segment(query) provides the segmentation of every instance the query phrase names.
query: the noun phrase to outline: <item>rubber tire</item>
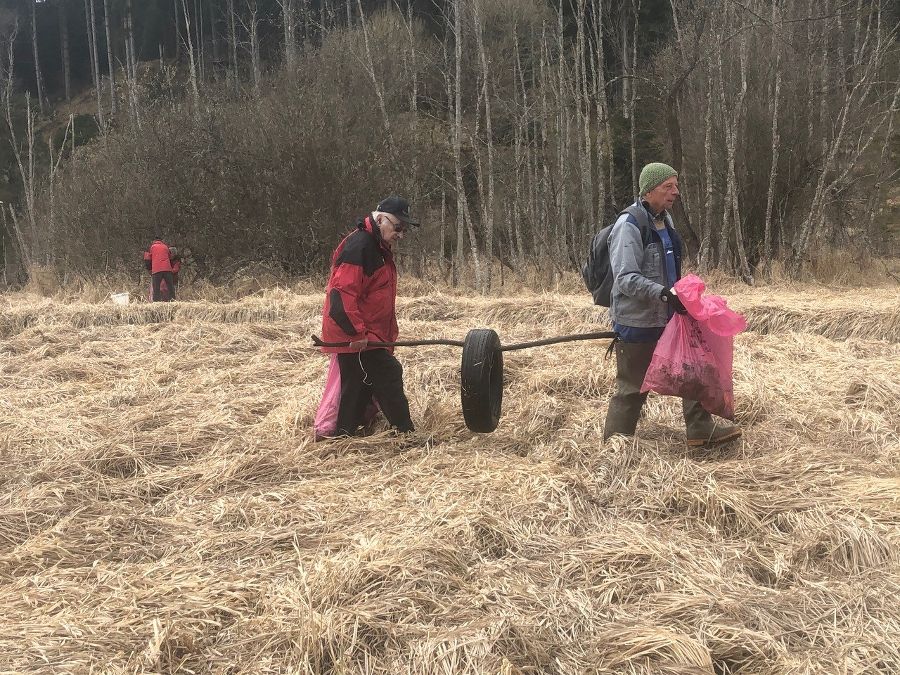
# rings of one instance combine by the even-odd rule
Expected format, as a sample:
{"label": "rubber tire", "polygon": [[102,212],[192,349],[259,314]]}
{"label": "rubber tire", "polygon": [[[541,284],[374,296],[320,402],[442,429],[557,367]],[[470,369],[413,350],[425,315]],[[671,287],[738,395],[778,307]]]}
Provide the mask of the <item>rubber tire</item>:
{"label": "rubber tire", "polygon": [[472,432],[489,433],[496,429],[501,414],[503,387],[503,355],[500,350],[501,344],[497,333],[490,329],[471,329],[464,340],[461,370],[461,397],[463,413],[466,425]]}

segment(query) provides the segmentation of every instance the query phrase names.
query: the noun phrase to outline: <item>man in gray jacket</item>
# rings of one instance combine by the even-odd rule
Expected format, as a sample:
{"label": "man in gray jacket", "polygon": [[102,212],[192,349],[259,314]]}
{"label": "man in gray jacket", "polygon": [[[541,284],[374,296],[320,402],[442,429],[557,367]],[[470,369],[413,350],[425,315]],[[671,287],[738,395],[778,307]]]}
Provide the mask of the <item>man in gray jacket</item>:
{"label": "man in gray jacket", "polygon": [[[609,403],[604,432],[604,440],[618,434],[633,436],[646,395],[639,392],[656,345],[668,321],[676,312],[686,312],[673,287],[681,275],[682,243],[668,212],[679,195],[677,173],[672,167],[661,163],[650,163],[642,169],[639,180],[640,198],[619,216],[609,236],[609,253],[613,279],[610,308],[610,316],[619,339],[615,343],[617,365],[616,390]],[[739,427],[715,419],[697,402],[684,399],[683,409],[689,446],[711,446],[734,440],[742,435]]]}

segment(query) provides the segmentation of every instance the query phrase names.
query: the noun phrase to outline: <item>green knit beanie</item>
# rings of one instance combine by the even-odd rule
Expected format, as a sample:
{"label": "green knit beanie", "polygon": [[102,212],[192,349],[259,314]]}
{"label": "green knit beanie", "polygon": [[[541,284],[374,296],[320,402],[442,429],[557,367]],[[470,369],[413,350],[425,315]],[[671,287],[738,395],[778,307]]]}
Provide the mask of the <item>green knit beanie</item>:
{"label": "green knit beanie", "polygon": [[646,164],[641,171],[639,179],[639,196],[642,196],[668,179],[678,175],[676,170],[672,167],[666,164],[657,162]]}

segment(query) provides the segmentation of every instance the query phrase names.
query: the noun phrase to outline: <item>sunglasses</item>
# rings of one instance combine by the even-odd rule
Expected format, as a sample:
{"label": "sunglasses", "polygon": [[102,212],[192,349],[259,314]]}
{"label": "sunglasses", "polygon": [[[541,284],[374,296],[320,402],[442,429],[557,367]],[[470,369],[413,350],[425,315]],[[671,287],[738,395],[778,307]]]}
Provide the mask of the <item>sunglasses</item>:
{"label": "sunglasses", "polygon": [[389,219],[395,232],[400,233],[407,231],[406,225],[401,221],[394,223]]}

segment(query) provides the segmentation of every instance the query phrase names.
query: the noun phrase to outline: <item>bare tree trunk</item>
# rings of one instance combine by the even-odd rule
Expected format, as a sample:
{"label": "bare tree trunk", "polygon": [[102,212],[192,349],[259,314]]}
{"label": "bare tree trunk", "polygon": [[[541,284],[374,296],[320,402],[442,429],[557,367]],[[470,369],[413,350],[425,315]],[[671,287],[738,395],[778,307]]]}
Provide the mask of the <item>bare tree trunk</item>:
{"label": "bare tree trunk", "polygon": [[52,137],[48,138],[49,160],[48,183],[49,221],[46,233],[46,239],[45,258],[46,264],[51,265],[54,263],[52,256],[55,224],[54,195],[55,177],[58,171],[68,137],[73,124],[74,116],[70,114],[68,123],[65,129],[64,137],[61,143],[58,154],[56,154]]}
{"label": "bare tree trunk", "polygon": [[516,266],[521,269],[524,263],[525,252],[520,223],[522,212],[528,212],[527,208],[523,209],[523,173],[529,174],[527,169],[523,172],[522,165],[526,159],[524,155],[529,151],[525,147],[527,133],[526,131],[525,118],[527,107],[527,93],[522,69],[521,52],[519,44],[517,28],[514,27],[513,33],[515,56],[515,62],[514,66],[517,86],[514,86],[514,105],[516,110],[514,132],[514,160],[515,168],[514,199],[512,204],[511,231],[511,236],[515,243],[515,254]]}
{"label": "bare tree trunk", "polygon": [[126,53],[129,63],[127,70],[131,75],[126,77],[126,86],[128,97],[131,116],[139,129],[142,129],[142,124],[138,92],[137,69],[135,62],[135,57],[132,51],[133,47],[133,43],[126,39],[125,44]]}
{"label": "bare tree trunk", "polygon": [[807,35],[807,44],[808,68],[807,72],[810,73],[808,80],[809,85],[806,100],[807,135],[808,133],[807,143],[811,145],[814,141],[815,119],[815,104],[818,99],[815,89],[817,81],[813,74],[817,71],[811,57],[813,53],[812,45],[815,43],[817,26],[813,19],[813,10],[820,5],[819,0],[809,0],[807,7],[806,25]]}
{"label": "bare tree trunk", "polygon": [[[406,24],[409,42],[409,67],[411,84],[410,99],[411,114],[410,119],[410,131],[413,139],[418,138],[418,126],[419,118],[418,99],[419,91],[417,50],[415,35],[415,30],[412,0],[408,0],[407,9]],[[412,159],[412,165],[410,174],[411,188],[410,192],[413,198],[413,203],[419,203],[419,158],[418,153],[414,153]]]}
{"label": "bare tree trunk", "polygon": [[732,228],[734,233],[736,253],[738,257],[737,268],[744,281],[749,284],[753,283],[745,250],[742,233],[741,212],[739,206],[739,188],[736,176],[736,153],[737,141],[742,123],[744,105],[747,89],[746,64],[746,39],[741,35],[740,58],[740,67],[741,87],[729,115],[729,109],[725,91],[725,77],[721,54],[719,53],[719,71],[720,103],[722,108],[726,141],[727,163],[727,184],[725,210],[725,223],[730,213]]}
{"label": "bare tree trunk", "polygon": [[71,98],[71,67],[67,8],[65,0],[60,0],[58,7],[60,34],[61,56],[63,73],[65,98],[68,102]]}
{"label": "bare tree trunk", "polygon": [[94,0],[88,0],[90,8],[90,24],[89,28],[92,47],[93,58],[94,78],[98,109],[98,116],[101,128],[105,128],[106,124],[102,104],[102,82],[100,78],[99,63],[99,55],[97,43],[96,22]]}
{"label": "bare tree trunk", "polygon": [[35,116],[32,110],[30,92],[26,92],[26,109],[25,126],[27,149],[27,156],[23,158],[15,130],[12,112],[12,90],[14,67],[14,54],[15,30],[10,39],[8,50],[8,69],[3,98],[8,132],[20,178],[22,182],[26,216],[28,220],[29,232],[32,238],[32,246],[28,246],[16,219],[15,212],[10,205],[10,212],[12,216],[24,261],[27,267],[31,266],[35,252],[33,247],[37,240],[37,230],[35,213],[36,197],[35,172]]}
{"label": "bare tree trunk", "polygon": [[113,47],[110,32],[110,26],[109,7],[108,0],[103,0],[104,10],[104,19],[108,66],[110,105],[110,115],[115,117],[117,110],[117,105],[115,87],[115,72],[113,54]]}
{"label": "bare tree trunk", "polygon": [[89,0],[84,0],[85,21],[86,29],[86,34],[89,52],[90,70],[92,84],[96,89],[97,83],[94,65],[95,64],[96,56],[94,48],[94,44],[91,38],[92,33],[91,28],[91,10],[89,6]]}
{"label": "bare tree trunk", "polygon": [[210,35],[208,39],[212,53],[212,69],[211,78],[217,79],[221,58],[219,36],[217,29],[219,23],[221,8],[219,2],[214,0],[207,3],[208,13],[208,20]]}
{"label": "bare tree trunk", "polygon": [[285,69],[288,75],[292,75],[296,72],[297,54],[297,47],[295,35],[296,20],[294,0],[279,0],[282,9],[284,36],[285,62]]}
{"label": "bare tree trunk", "polygon": [[189,71],[194,107],[194,114],[199,116],[200,108],[200,100],[195,55],[192,35],[191,31],[190,14],[185,0],[181,0],[181,4],[185,23],[185,34],[187,39],[187,43],[189,60]]}
{"label": "bare tree trunk", "polygon": [[772,2],[772,49],[775,54],[775,79],[773,87],[772,104],[772,158],[770,170],[764,230],[763,257],[764,268],[770,273],[773,260],[772,231],[772,216],[774,204],[775,188],[780,150],[779,115],[779,103],[782,78],[781,59],[781,50],[777,42],[777,36],[780,29],[780,22],[777,2]]}
{"label": "bare tree trunk", "polygon": [[863,66],[861,75],[855,77],[853,86],[846,94],[837,118],[837,129],[834,137],[830,140],[817,183],[808,215],[794,244],[794,253],[790,268],[791,275],[797,276],[801,270],[811,237],[816,227],[823,223],[827,197],[846,177],[855,166],[859,158],[872,142],[878,127],[874,127],[865,144],[860,136],[853,150],[853,156],[843,162],[844,169],[834,180],[828,180],[833,174],[837,166],[836,160],[843,147],[848,130],[851,114],[856,111],[857,106],[861,107],[871,91],[873,80],[890,50],[884,50],[879,26],[874,29],[876,42],[870,47],[873,28],[870,19],[863,42],[856,54],[856,58],[866,60],[853,64]]}
{"label": "bare tree trunk", "polygon": [[36,4],[37,0],[30,0],[32,25],[32,42],[37,94],[40,112],[42,116],[45,114],[45,97],[42,77],[39,62],[39,56],[36,17]]}
{"label": "bare tree trunk", "polygon": [[568,103],[566,99],[565,65],[563,0],[560,0],[557,15],[556,55],[557,61],[556,96],[557,158],[558,197],[557,204],[557,210],[558,234],[555,238],[556,248],[556,261],[561,264],[567,256],[568,246],[568,221],[567,168],[568,121],[567,117]]}
{"label": "bare tree trunk", "polygon": [[900,84],[899,84],[887,113],[888,121],[884,144],[882,146],[874,185],[870,191],[865,229],[864,229],[866,240],[871,243],[874,239],[874,218],[881,195],[882,186],[889,178],[891,142],[893,138],[894,118],[899,109],[898,104],[900,97]]}
{"label": "bare tree trunk", "polygon": [[174,58],[177,63],[180,59],[181,47],[181,39],[180,17],[181,11],[179,0],[173,0],[174,10]]}
{"label": "bare tree trunk", "polygon": [[206,83],[205,58],[204,13],[202,6],[202,0],[194,0],[194,20],[196,43],[195,50],[199,80]]}
{"label": "bare tree trunk", "polygon": [[447,260],[446,237],[446,191],[442,189],[441,194],[441,206],[440,221],[439,238],[440,268],[443,273],[445,263]]}
{"label": "bare tree trunk", "polygon": [[125,18],[126,24],[126,30],[127,50],[130,56],[129,63],[129,70],[131,79],[136,81],[137,75],[137,57],[134,40],[134,25],[132,5],[132,0],[126,0],[126,14]]}
{"label": "bare tree trunk", "polygon": [[733,203],[735,239],[742,280],[749,285],[753,285],[754,281],[748,262],[743,234],[742,215],[739,204],[739,188],[736,176],[736,148],[738,136],[742,134],[743,121],[745,116],[745,101],[748,88],[747,75],[747,57],[746,36],[741,36],[740,41],[740,64],[741,88],[731,129],[731,137],[729,143],[729,178],[733,184],[732,197]]}
{"label": "bare tree trunk", "polygon": [[462,0],[454,0],[453,6],[454,12],[454,21],[453,32],[455,45],[454,110],[453,135],[453,146],[457,201],[457,264],[458,274],[457,279],[461,278],[464,260],[463,255],[463,247],[465,235],[464,230],[467,220],[476,279],[481,279],[480,263],[471,218],[467,219],[468,205],[462,173],[462,78],[462,14],[463,4]]}
{"label": "bare tree trunk", "polygon": [[[540,124],[541,133],[540,144],[540,158],[541,172],[540,193],[538,200],[540,207],[540,212],[534,216],[542,223],[550,223],[550,206],[556,198],[551,189],[550,163],[548,158],[549,144],[547,130],[550,124],[547,98],[549,61],[547,45],[546,24],[542,28],[539,68],[539,87],[541,95]],[[559,220],[553,217],[552,235],[553,239],[552,243],[546,241],[546,230],[534,227],[535,237],[541,237],[543,247],[546,251],[546,257],[550,259],[555,263],[557,259],[557,246],[559,238]]]}
{"label": "bare tree trunk", "polygon": [[375,64],[371,49],[369,37],[369,32],[365,16],[362,5],[362,0],[357,0],[366,54],[367,62],[367,70],[373,85],[374,90],[382,116],[383,127],[388,139],[390,148],[394,148],[390,123],[390,119],[386,109],[386,104],[383,86],[375,71]]}
{"label": "bare tree trunk", "polygon": [[712,116],[713,104],[714,73],[711,62],[708,57],[707,62],[707,69],[708,79],[706,96],[704,150],[704,173],[705,189],[704,216],[701,228],[701,237],[698,255],[698,266],[701,274],[706,274],[712,265],[711,232],[714,206],[713,202],[714,190],[713,186],[714,176],[712,149],[713,120]]}
{"label": "bare tree trunk", "polygon": [[592,159],[593,145],[591,139],[591,99],[589,90],[586,57],[587,47],[584,27],[586,22],[586,0],[577,0],[578,24],[576,38],[576,54],[577,122],[582,136],[579,140],[579,150],[583,212],[582,228],[577,237],[578,240],[587,239],[593,226],[597,221],[593,188],[593,163]]}
{"label": "bare tree trunk", "polygon": [[237,44],[237,36],[235,20],[234,0],[227,0],[227,6],[229,21],[229,38],[230,68],[229,72],[232,89],[237,93],[239,81],[238,75]]}
{"label": "bare tree trunk", "polygon": [[[612,183],[614,174],[613,157],[611,142],[611,133],[605,71],[603,14],[603,0],[593,0],[593,12],[596,62],[593,67],[595,84],[594,92],[597,120],[596,144],[598,177],[598,214],[599,220],[604,222],[607,206],[607,198],[615,193]],[[609,181],[609,190],[607,193],[607,181]]]}
{"label": "bare tree trunk", "polygon": [[637,94],[637,47],[639,24],[639,16],[641,4],[641,0],[631,0],[634,8],[634,21],[632,39],[631,67],[629,74],[631,76],[630,99],[628,104],[629,112],[628,116],[629,120],[630,146],[632,181],[632,191],[636,196],[639,191],[638,183],[639,173],[636,152],[636,122],[635,117]]}
{"label": "bare tree trunk", "polygon": [[[450,27],[450,17],[445,15],[447,28],[441,41],[444,84],[445,89],[447,118],[446,123],[449,143],[455,154],[455,104],[454,83],[449,53],[448,44],[452,31]],[[461,244],[462,231],[460,227],[459,218],[457,218],[457,233],[455,251],[452,246],[446,249],[446,253],[449,264],[450,284],[456,287],[459,283],[459,275],[461,271]],[[442,189],[442,210],[444,207],[446,196]]]}
{"label": "bare tree trunk", "polygon": [[482,202],[482,222],[484,241],[484,252],[486,263],[482,280],[482,293],[490,292],[492,271],[494,227],[494,195],[495,191],[494,174],[494,156],[492,114],[491,109],[490,70],[482,32],[483,28],[479,14],[478,0],[474,0],[472,7],[474,18],[477,47],[482,71],[485,120],[485,129],[487,153],[487,196]]}
{"label": "bare tree trunk", "polygon": [[681,198],[672,206],[677,220],[684,230],[686,241],[691,245],[699,246],[700,239],[693,226],[688,201],[689,189],[688,170],[683,161],[683,149],[679,103],[679,97],[688,78],[699,63],[702,53],[702,40],[704,36],[708,15],[704,12],[696,26],[693,44],[689,46],[685,45],[680,28],[678,4],[675,0],[670,0],[682,70],[669,88],[665,100],[666,126],[671,146],[671,165],[679,172],[681,185]]}
{"label": "bare tree trunk", "polygon": [[622,54],[621,59],[622,67],[621,88],[623,117],[627,120],[630,114],[629,103],[631,97],[630,92],[630,88],[632,81],[629,76],[632,69],[631,64],[631,51],[629,47],[630,34],[628,28],[628,15],[622,6],[620,13],[620,32],[622,40]]}
{"label": "bare tree trunk", "polygon": [[258,28],[259,30],[258,7],[255,0],[253,0],[252,5],[250,21],[250,36],[251,62],[254,86],[254,92],[257,98],[260,96],[262,75],[261,58]]}

